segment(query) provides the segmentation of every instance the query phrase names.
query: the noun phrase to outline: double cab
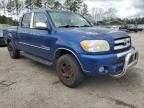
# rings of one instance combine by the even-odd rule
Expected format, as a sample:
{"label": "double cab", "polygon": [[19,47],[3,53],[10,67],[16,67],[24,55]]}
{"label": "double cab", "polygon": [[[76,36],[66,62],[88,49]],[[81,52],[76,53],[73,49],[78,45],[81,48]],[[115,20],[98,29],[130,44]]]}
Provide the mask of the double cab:
{"label": "double cab", "polygon": [[49,10],[46,9],[42,10],[37,10],[24,14],[20,20],[18,27],[14,28],[7,29],[3,31],[4,39],[8,46],[8,50],[10,54],[11,58],[15,59],[20,57],[20,54],[39,62],[51,66],[51,65],[55,66],[59,78],[63,84],[69,87],[74,87],[78,86],[86,75],[88,76],[109,75],[115,78],[119,78],[124,76],[129,68],[137,64],[138,60],[138,53],[135,49],[131,42],[131,38],[126,32],[118,31],[114,31],[109,29],[103,28],[95,27],[88,22],[85,18],[78,14],[70,12],[65,11]]}

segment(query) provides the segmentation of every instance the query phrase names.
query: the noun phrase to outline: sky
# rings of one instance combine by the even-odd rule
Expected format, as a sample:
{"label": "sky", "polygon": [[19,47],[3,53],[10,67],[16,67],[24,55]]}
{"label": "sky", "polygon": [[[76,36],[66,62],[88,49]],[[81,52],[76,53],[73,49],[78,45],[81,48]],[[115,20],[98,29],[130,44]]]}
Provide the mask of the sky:
{"label": "sky", "polygon": [[[92,13],[92,9],[94,8],[98,9],[99,8],[104,9],[102,10],[106,11],[110,8],[112,8],[116,9],[117,13],[116,12],[116,17],[123,18],[129,18],[144,17],[144,0],[83,0],[88,6],[89,13]],[[59,1],[62,3],[66,0],[56,0]],[[20,1],[24,1],[26,0],[22,0]],[[2,0],[0,0],[1,3]],[[4,0],[6,1],[8,0]]]}
{"label": "sky", "polygon": [[105,10],[107,10],[109,8],[113,8],[117,10],[117,15],[115,16],[122,18],[129,18],[140,17],[144,17],[144,0],[84,0],[84,2],[88,5],[90,13],[93,7],[97,8],[101,8]]}
{"label": "sky", "polygon": [[[116,16],[122,18],[133,18],[140,17],[144,17],[144,0],[83,0],[85,4],[86,3],[88,5],[88,9],[90,13],[92,12],[92,8],[101,8],[106,11],[107,10],[110,8],[113,8],[117,10],[117,12]],[[59,1],[63,1],[65,0],[61,0]]]}

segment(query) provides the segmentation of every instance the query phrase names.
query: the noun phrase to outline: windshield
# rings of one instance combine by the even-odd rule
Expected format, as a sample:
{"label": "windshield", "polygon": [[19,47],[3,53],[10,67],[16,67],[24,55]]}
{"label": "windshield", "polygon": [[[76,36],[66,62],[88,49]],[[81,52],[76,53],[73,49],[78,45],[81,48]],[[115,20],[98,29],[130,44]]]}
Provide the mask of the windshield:
{"label": "windshield", "polygon": [[67,27],[65,28],[72,27],[90,27],[91,25],[81,16],[80,15],[69,12],[64,12],[50,11],[49,13],[56,27],[60,28],[63,27]]}

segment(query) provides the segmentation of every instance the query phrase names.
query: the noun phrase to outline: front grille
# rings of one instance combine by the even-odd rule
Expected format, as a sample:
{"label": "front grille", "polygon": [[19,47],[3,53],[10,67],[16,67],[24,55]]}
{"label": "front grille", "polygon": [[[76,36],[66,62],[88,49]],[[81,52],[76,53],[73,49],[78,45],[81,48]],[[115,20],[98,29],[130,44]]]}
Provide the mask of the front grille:
{"label": "front grille", "polygon": [[126,37],[126,38],[115,39],[114,44],[114,51],[123,50],[129,48],[131,45],[131,41],[130,37]]}

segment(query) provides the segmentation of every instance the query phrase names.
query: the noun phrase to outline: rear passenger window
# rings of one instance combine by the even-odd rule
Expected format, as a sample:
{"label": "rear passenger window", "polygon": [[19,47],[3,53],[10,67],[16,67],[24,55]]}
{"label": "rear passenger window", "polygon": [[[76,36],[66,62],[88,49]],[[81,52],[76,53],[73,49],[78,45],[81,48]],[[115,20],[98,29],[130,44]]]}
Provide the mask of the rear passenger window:
{"label": "rear passenger window", "polygon": [[25,14],[23,17],[21,26],[25,28],[30,28],[31,16],[32,14],[30,12],[29,14]]}

